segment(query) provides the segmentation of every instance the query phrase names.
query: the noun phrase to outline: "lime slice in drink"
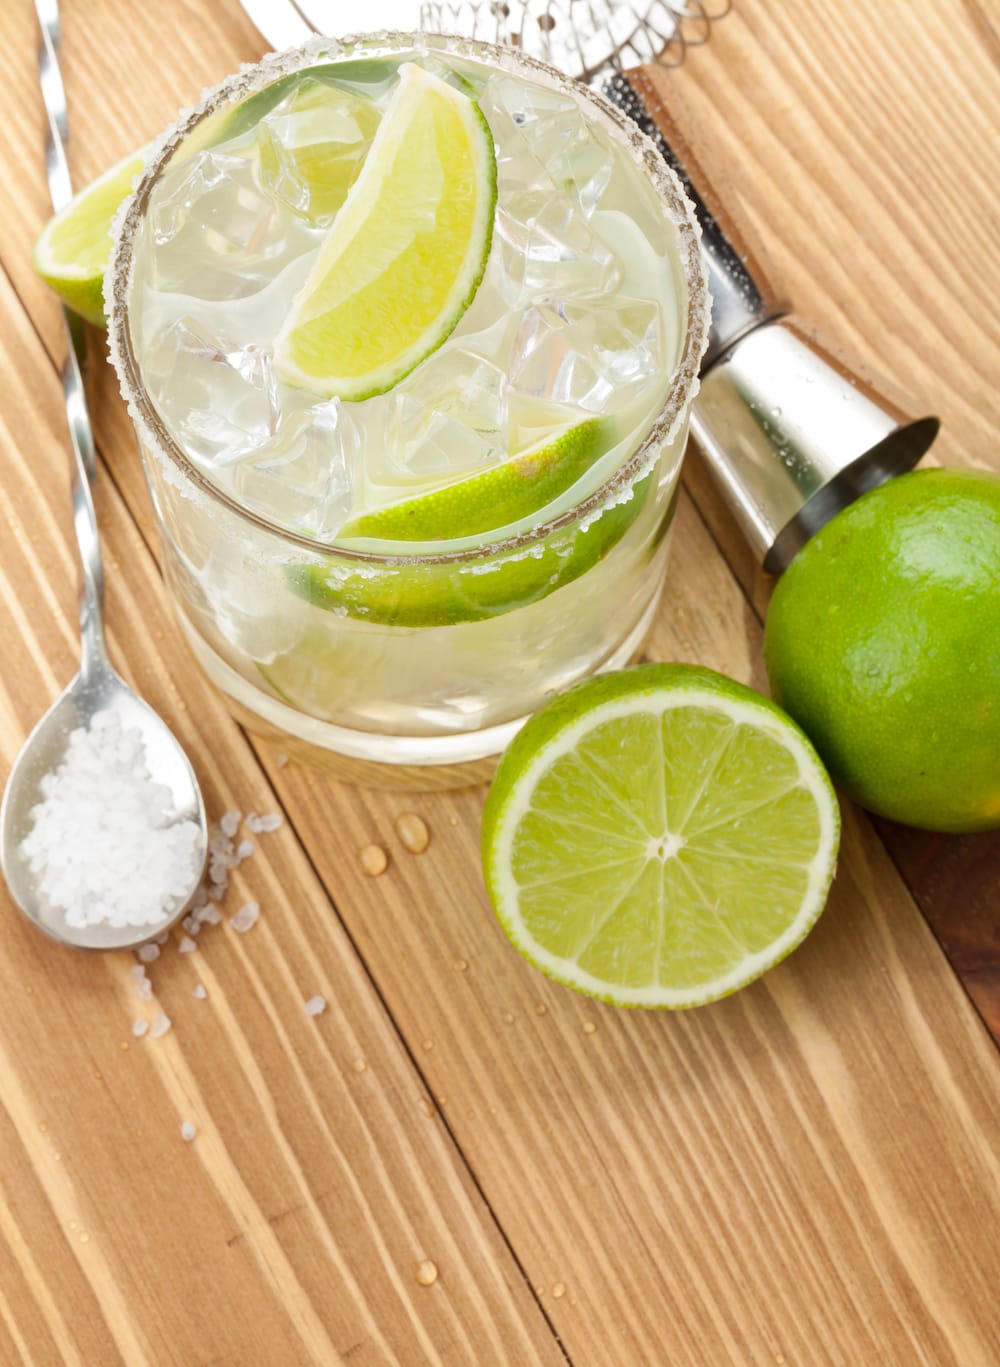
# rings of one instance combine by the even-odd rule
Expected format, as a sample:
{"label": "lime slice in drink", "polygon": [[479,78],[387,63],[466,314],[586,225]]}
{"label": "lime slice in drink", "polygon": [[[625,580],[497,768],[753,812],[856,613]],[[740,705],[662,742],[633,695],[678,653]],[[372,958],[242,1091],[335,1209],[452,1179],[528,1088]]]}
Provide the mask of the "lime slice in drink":
{"label": "lime slice in drink", "polygon": [[330,229],[310,273],[274,346],[277,371],[287,382],[328,397],[358,400],[387,391],[446,340],[475,294],[489,254],[496,197],[496,166],[491,133],[478,106],[466,94],[413,63],[401,65],[398,82],[359,176]]}
{"label": "lime slice in drink", "polygon": [[78,193],[63,210],[50,219],[35,244],[33,258],[35,270],[68,306],[90,322],[102,326],[105,322],[103,303],[103,279],[110,260],[112,247],[111,224],[119,205],[131,192],[134,180],[143,168],[146,153],[144,149],[130,154]]}
{"label": "lime slice in drink", "polygon": [[730,994],[778,963],[803,939],[822,911],[833,874],[839,838],[839,810],[829,778],[806,736],[781,710],[760,695],[709,670],[687,665],[648,665],[592,679],[558,696],[527,724],[505,752],[483,813],[483,856],[487,887],[504,930],[523,955],[557,982],[616,1005],[668,1008],[692,1007]]}
{"label": "lime slice in drink", "polygon": [[582,477],[598,457],[613,446],[616,423],[612,417],[595,417],[481,472],[433,492],[415,496],[350,520],[339,530],[340,539],[360,537],[402,541],[434,541],[469,536],[507,526],[551,504]]}
{"label": "lime slice in drink", "polygon": [[[343,616],[399,627],[434,627],[483,620],[535,603],[586,573],[616,546],[646,507],[654,476],[648,475],[632,488],[630,499],[609,506],[587,523],[559,528],[527,554],[518,547],[467,563],[419,563],[409,566],[402,557],[381,565],[352,566],[350,562],[331,558],[323,563],[289,565],[285,575],[290,590],[316,607]],[[648,550],[651,555],[671,524],[677,492],[664,508],[658,526],[649,533]]]}
{"label": "lime slice in drink", "polygon": [[381,118],[375,101],[306,75],[296,88],[289,92],[281,109],[273,113],[267,123],[261,123],[258,145],[259,170],[261,182],[280,197],[297,213],[312,221],[337,214],[361,168]]}

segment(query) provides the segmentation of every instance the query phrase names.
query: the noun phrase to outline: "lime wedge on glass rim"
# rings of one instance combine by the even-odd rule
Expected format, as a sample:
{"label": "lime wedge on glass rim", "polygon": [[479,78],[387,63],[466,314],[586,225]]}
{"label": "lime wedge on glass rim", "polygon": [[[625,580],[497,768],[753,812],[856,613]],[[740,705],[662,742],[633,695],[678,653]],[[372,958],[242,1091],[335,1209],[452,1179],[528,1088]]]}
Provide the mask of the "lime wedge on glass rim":
{"label": "lime wedge on glass rim", "polygon": [[517,949],[544,973],[568,987],[618,1006],[665,1008],[694,1007],[729,994],[766,972],[800,943],[821,913],[833,875],[840,831],[839,809],[829,778],[806,736],[780,709],[759,694],[705,668],[683,665],[646,665],[589,680],[561,694],[526,724],[503,756],[483,813],[483,858],[487,886],[501,925]]}
{"label": "lime wedge on glass rim", "polygon": [[135,177],[143,170],[146,148],[128,155],[84,188],[58,213],[49,220],[36,242],[33,252],[33,262],[36,272],[68,306],[88,321],[100,326],[104,326],[103,281],[112,251],[111,225],[119,205],[131,193]]}
{"label": "lime wedge on glass rim", "polygon": [[275,344],[275,367],[284,381],[324,396],[356,401],[387,391],[441,345],[457,324],[477,291],[490,249],[496,194],[496,164],[491,132],[477,104],[462,91],[413,63],[405,63],[360,173],[333,223]]}

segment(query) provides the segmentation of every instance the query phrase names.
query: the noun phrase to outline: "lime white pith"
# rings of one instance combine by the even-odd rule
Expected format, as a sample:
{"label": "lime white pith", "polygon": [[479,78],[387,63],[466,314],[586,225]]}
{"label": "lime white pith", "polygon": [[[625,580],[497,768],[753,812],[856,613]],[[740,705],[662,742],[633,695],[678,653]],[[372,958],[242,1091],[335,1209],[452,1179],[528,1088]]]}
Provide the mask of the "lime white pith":
{"label": "lime white pith", "polygon": [[[725,692],[670,683],[622,692],[567,716],[532,754],[530,726],[516,739],[515,776],[497,774],[502,796],[488,804],[483,836],[487,881],[501,924],[518,949],[543,972],[569,987],[624,1007],[691,1007],[728,995],[775,965],[802,940],[822,910],[832,876],[839,835],[839,814],[830,782],[805,737],[770,704],[733,684]],[[599,690],[615,675],[567,694]]]}
{"label": "lime white pith", "polygon": [[491,133],[477,104],[463,92],[412,62],[401,66],[399,81],[363,165],[274,344],[277,370],[285,381],[325,396],[357,401],[387,391],[441,345],[456,325],[475,294],[489,255],[496,195],[496,165]]}

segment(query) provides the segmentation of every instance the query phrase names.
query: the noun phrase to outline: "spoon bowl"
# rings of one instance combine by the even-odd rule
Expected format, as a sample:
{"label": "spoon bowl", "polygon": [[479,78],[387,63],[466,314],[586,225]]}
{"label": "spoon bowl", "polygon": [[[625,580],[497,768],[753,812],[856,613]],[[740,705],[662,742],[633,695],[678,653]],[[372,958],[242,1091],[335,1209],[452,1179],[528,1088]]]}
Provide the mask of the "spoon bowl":
{"label": "spoon bowl", "polygon": [[[109,666],[80,672],[31,731],[10,773],[0,808],[0,864],[15,903],[34,925],[53,940],[79,948],[106,950],[133,949],[167,930],[185,915],[203,876],[207,852],[207,820],[198,782],[187,756],[168,726]],[[177,911],[154,924],[118,927],[107,925],[69,926],[62,911],[47,904],[39,894],[38,880],[21,848],[31,826],[31,809],[44,798],[40,785],[45,774],[55,771],[65,754],[70,732],[80,727],[87,728],[97,712],[114,711],[123,730],[139,731],[144,746],[146,765],[152,780],[169,788],[172,798],[170,822],[189,820],[199,825],[199,846],[188,894]]]}

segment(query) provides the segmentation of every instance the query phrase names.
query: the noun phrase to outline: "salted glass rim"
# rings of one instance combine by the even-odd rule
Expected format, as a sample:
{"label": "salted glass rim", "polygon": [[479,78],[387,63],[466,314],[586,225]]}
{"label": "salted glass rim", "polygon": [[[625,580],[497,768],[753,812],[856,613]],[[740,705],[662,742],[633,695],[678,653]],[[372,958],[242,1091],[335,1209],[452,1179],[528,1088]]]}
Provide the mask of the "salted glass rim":
{"label": "salted glass rim", "polygon": [[[387,31],[339,38],[317,37],[304,45],[268,55],[204,92],[197,106],[181,113],[174,125],[150,148],[143,173],[113,224],[113,251],[103,290],[108,307],[109,353],[138,436],[210,498],[264,532],[304,551],[373,566],[457,564],[524,551],[560,530],[597,515],[620,500],[652,467],[658,449],[674,437],[698,388],[700,364],[707,342],[710,300],[700,244],[701,230],[680,180],[645,134],[607,98],[518,49],[455,36],[412,32]],[[657,418],[634,452],[596,489],[549,520],[502,539],[482,541],[472,547],[425,553],[368,551],[298,533],[252,509],[213,482],[175,441],[145,388],[132,340],[128,304],[134,271],[136,233],[156,183],[178,149],[202,121],[229,104],[236,104],[286,76],[319,64],[409,50],[467,56],[513,73],[526,71],[587,104],[631,154],[637,169],[646,174],[666,219],[676,231],[678,255],[687,297],[687,323],[681,355]]]}

